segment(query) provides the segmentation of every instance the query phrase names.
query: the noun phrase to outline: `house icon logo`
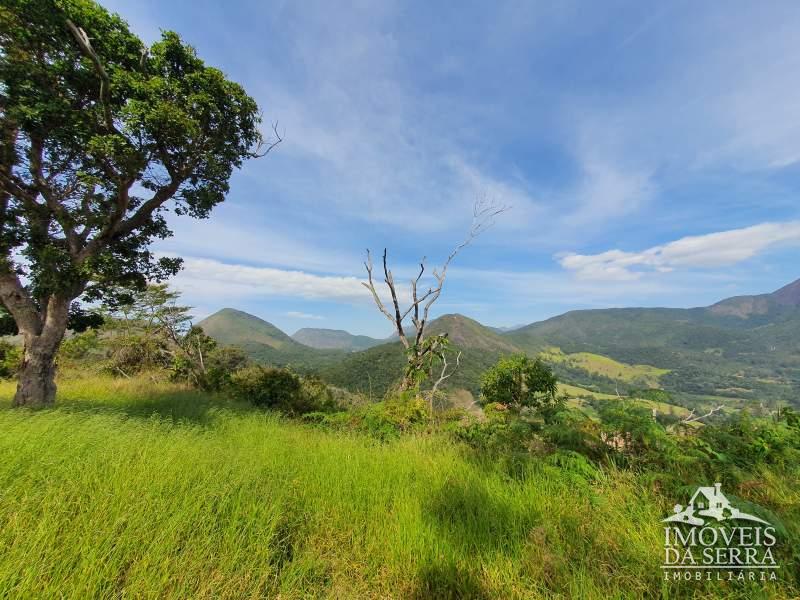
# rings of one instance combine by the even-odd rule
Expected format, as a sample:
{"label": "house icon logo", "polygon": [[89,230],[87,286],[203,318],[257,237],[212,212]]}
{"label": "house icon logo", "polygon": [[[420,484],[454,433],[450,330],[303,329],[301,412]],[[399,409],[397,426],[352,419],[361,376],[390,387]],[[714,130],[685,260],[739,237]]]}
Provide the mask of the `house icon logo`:
{"label": "house icon logo", "polygon": [[695,526],[702,526],[709,520],[713,519],[719,522],[730,520],[746,520],[766,525],[770,524],[756,516],[744,512],[734,507],[721,490],[721,483],[715,483],[713,487],[699,487],[690,500],[688,506],[684,507],[679,504],[675,505],[673,514],[662,520],[662,522],[675,523],[683,523]]}

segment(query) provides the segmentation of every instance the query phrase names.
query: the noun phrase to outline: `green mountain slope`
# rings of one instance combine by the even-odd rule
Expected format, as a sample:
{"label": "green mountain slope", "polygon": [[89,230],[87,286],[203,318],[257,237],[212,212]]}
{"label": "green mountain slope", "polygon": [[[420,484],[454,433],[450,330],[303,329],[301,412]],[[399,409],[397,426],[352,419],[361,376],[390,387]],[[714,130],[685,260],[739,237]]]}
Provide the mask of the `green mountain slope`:
{"label": "green mountain slope", "polygon": [[285,333],[270,323],[260,318],[245,312],[231,308],[224,308],[198,323],[205,333],[220,343],[231,345],[240,345],[246,343],[254,343],[263,344],[278,349],[298,344]]}
{"label": "green mountain slope", "polygon": [[[481,374],[496,362],[501,355],[521,351],[514,344],[496,332],[474,320],[459,314],[447,314],[431,322],[427,329],[427,336],[447,333],[457,350],[462,352],[459,369],[447,382],[448,387],[467,389],[477,394]],[[405,363],[405,355],[400,342],[392,342],[349,355],[339,363],[331,366],[322,372],[322,376],[332,384],[352,390],[371,394],[375,397],[380,397],[401,377]]]}
{"label": "green mountain slope", "polygon": [[293,340],[310,347],[320,349],[338,349],[352,351],[364,350],[378,345],[385,344],[387,340],[381,340],[362,335],[355,335],[343,330],[339,330],[320,328],[302,328],[296,332],[291,336]]}
{"label": "green mountain slope", "polygon": [[339,361],[346,353],[340,350],[320,350],[306,346],[294,340],[271,323],[245,312],[230,308],[224,308],[198,323],[205,333],[221,344],[236,346],[242,349],[255,361],[278,366],[290,366],[301,372],[315,371]]}
{"label": "green mountain slope", "polygon": [[647,364],[671,371],[660,379],[665,388],[684,394],[737,398],[754,400],[795,399],[800,391],[800,280],[770,294],[730,298],[705,308],[682,309],[636,308],[573,311],[503,335],[511,342],[528,352],[538,352],[548,346],[556,346],[569,353],[586,352],[601,354],[629,364]]}

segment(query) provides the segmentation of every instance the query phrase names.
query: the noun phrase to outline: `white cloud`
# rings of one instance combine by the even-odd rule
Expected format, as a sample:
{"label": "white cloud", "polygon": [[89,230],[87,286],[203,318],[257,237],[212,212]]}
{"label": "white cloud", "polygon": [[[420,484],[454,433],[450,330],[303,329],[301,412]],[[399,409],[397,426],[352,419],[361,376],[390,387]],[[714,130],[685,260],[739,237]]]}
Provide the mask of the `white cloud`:
{"label": "white cloud", "polygon": [[286,313],[286,317],[291,317],[294,319],[306,319],[314,321],[322,321],[325,317],[318,315],[313,315],[309,313],[300,312],[295,310],[291,310]]}
{"label": "white cloud", "polygon": [[710,268],[734,265],[753,257],[774,246],[786,244],[800,244],[800,220],[781,223],[764,223],[744,228],[712,233],[704,235],[685,237],[667,244],[655,246],[639,252],[627,252],[616,249],[592,255],[565,253],[558,256],[559,263],[566,269],[572,271],[581,279],[612,281],[625,281],[638,279],[646,272],[667,272],[680,268]]}
{"label": "white cloud", "polygon": [[296,270],[288,270],[223,263],[215,260],[185,257],[183,270],[176,277],[175,284],[180,290],[197,295],[226,298],[257,297],[277,296],[352,302],[368,300],[369,296],[358,278],[347,276],[322,276]]}

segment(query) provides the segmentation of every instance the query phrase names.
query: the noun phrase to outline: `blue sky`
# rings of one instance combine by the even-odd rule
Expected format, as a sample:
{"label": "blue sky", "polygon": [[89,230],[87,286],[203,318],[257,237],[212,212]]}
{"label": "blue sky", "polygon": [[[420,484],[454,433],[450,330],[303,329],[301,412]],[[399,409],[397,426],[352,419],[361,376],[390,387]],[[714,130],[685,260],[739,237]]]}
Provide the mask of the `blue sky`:
{"label": "blue sky", "polygon": [[396,279],[408,280],[422,255],[431,267],[441,262],[468,230],[474,200],[484,197],[513,207],[454,261],[436,313],[459,312],[491,325],[527,324],[571,309],[616,306],[698,306],[735,294],[768,292],[800,277],[797,261],[800,248],[800,2],[457,2],[242,2],[114,0],[103,4],[122,15],[145,41],[153,42],[161,28],[177,30],[209,64],[219,67],[255,97],[264,113],[265,133],[276,119],[285,139],[273,154],[250,162],[232,178],[230,195],[209,220],[173,219],[174,238],[159,245],[159,251],[185,256],[186,268],[174,282],[200,317],[230,305],[263,317],[290,333],[301,327],[327,327],[380,336],[391,330],[362,287],[364,249],[388,247]]}

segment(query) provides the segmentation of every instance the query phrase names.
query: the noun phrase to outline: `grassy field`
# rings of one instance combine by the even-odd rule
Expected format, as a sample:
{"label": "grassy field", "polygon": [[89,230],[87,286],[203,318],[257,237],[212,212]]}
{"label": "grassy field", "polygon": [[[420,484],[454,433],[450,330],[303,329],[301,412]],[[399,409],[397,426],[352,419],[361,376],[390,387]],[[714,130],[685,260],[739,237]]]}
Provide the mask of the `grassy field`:
{"label": "grassy field", "polygon": [[[512,470],[474,456],[442,434],[406,436],[385,444],[362,435],[326,432],[241,405],[143,378],[126,381],[97,378],[61,381],[58,407],[34,412],[9,408],[13,385],[0,386],[0,598],[258,598],[262,597],[401,598],[511,598],[776,597],[790,597],[793,590],[771,584],[662,583],[659,567],[662,553],[661,519],[671,507],[630,474],[608,469],[584,477],[543,460]],[[798,493],[777,482],[784,503],[798,502]]]}
{"label": "grassy field", "polygon": [[571,367],[582,369],[589,373],[628,383],[635,383],[640,386],[651,387],[659,387],[659,377],[671,372],[667,369],[663,369],[648,365],[632,365],[620,362],[606,356],[585,352],[565,354],[558,348],[551,348],[541,353],[541,357],[545,360],[552,363],[564,363]]}

